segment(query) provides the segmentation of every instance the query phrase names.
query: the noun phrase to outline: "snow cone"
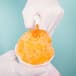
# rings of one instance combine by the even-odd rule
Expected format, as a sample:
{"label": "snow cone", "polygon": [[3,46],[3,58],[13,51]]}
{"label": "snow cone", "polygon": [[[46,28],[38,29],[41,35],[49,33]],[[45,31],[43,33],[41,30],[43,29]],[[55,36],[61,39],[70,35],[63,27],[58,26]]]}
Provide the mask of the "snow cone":
{"label": "snow cone", "polygon": [[15,51],[16,53],[17,58],[18,56],[19,61],[25,63],[33,65],[39,65],[47,63],[51,61],[54,56],[54,50],[52,46],[52,39],[49,35],[45,30],[39,29],[38,25],[36,25],[34,29],[30,29],[30,30],[24,33],[18,41]]}

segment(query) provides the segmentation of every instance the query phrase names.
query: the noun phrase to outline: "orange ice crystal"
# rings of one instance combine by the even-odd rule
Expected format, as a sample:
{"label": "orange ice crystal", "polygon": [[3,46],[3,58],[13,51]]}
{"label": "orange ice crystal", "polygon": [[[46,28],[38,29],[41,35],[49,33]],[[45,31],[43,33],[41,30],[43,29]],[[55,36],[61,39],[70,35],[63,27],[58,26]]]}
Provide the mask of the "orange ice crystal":
{"label": "orange ice crystal", "polygon": [[17,44],[16,52],[17,56],[19,56],[22,61],[33,65],[42,64],[49,61],[54,55],[54,50],[52,46],[52,38],[50,38],[50,37],[46,31],[44,30],[40,30],[38,26],[38,25],[35,26],[37,27],[33,29],[28,31],[29,32],[26,32],[22,35]]}

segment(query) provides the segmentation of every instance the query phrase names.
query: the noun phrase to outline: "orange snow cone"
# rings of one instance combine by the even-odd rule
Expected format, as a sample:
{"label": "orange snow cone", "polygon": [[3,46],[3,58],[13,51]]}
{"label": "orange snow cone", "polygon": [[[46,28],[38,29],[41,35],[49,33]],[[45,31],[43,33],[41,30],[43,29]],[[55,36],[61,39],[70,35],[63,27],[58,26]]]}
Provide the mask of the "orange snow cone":
{"label": "orange snow cone", "polygon": [[23,62],[28,63],[33,65],[37,65],[42,64],[48,62],[51,58],[52,60],[52,58],[54,55],[54,50],[52,46],[52,40],[48,34],[45,30],[40,30],[37,24],[36,27],[34,29],[30,30],[27,32],[25,32],[19,40],[17,44],[16,51],[16,55],[19,56],[19,57]]}

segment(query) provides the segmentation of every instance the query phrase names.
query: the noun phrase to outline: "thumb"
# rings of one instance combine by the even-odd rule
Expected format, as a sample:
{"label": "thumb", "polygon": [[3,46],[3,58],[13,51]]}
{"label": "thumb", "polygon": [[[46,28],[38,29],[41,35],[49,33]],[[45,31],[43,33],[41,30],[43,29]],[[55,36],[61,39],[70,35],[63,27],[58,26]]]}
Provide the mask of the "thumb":
{"label": "thumb", "polygon": [[24,24],[26,28],[33,28],[34,26],[34,18],[33,20],[34,13],[32,9],[32,8],[27,9],[27,7],[22,13],[23,18],[24,20]]}

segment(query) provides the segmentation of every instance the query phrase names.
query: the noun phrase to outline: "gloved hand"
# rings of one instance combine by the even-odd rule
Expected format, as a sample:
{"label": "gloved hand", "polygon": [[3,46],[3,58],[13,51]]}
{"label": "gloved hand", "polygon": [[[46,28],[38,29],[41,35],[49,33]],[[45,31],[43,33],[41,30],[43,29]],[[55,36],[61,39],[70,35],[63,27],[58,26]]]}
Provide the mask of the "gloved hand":
{"label": "gloved hand", "polygon": [[47,31],[47,33],[48,31],[50,35],[52,35],[55,28],[57,24],[61,19],[63,16],[64,12],[58,1],[59,0],[27,0],[27,2],[22,12],[23,17],[25,26],[27,28],[33,28],[35,23],[34,16],[37,15],[40,17],[40,22],[39,23],[40,27],[39,25],[40,29],[43,29]]}
{"label": "gloved hand", "polygon": [[27,66],[18,62],[16,58],[15,53],[14,51],[10,51],[5,54],[1,56],[0,57],[0,76],[60,76],[59,73],[52,64],[49,64],[46,66],[37,67],[37,68]]}

